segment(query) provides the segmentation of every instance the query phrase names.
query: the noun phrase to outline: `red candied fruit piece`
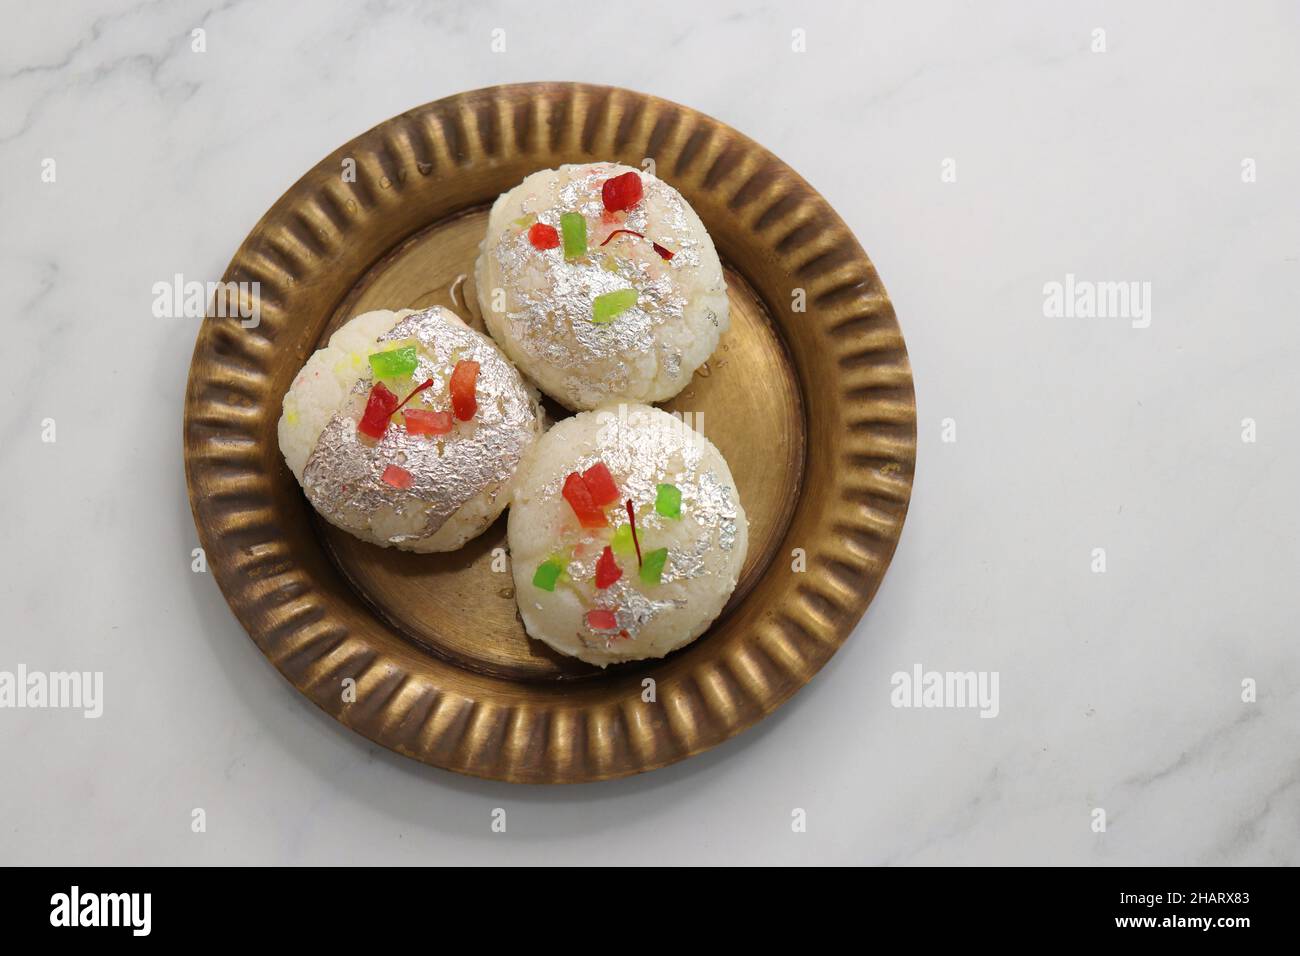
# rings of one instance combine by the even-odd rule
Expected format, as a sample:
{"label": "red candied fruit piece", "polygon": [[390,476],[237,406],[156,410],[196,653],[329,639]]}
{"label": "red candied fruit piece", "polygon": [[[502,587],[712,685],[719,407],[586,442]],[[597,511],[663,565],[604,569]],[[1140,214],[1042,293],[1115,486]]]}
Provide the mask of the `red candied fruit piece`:
{"label": "red candied fruit piece", "polygon": [[583,528],[598,528],[608,526],[604,513],[594,502],[588,487],[579,473],[573,472],[566,477],[562,491],[562,495],[570,505]]}
{"label": "red candied fruit piece", "polygon": [[533,224],[528,231],[528,238],[533,247],[540,250],[546,250],[556,248],[560,245],[560,237],[558,231],[552,226],[539,222]]}
{"label": "red candied fruit piece", "polygon": [[595,572],[595,584],[598,589],[604,589],[616,582],[622,575],[622,571],[615,560],[611,546],[606,546],[597,562]]}
{"label": "red candied fruit piece", "polygon": [[386,431],[390,417],[399,405],[398,397],[381,383],[376,383],[372,388],[361,420],[358,424],[358,431],[374,439],[381,439]]}
{"label": "red candied fruit piece", "polygon": [[596,507],[603,507],[619,499],[619,490],[607,467],[602,461],[598,461],[581,475],[586,486]]}
{"label": "red candied fruit piece", "polygon": [[617,627],[617,620],[613,611],[602,609],[593,609],[588,611],[586,617],[588,626],[594,630],[611,630]]}
{"label": "red candied fruit piece", "polygon": [[403,416],[407,431],[413,435],[440,435],[449,433],[453,427],[453,421],[451,413],[447,411],[439,411],[412,409],[408,409],[403,412]]}
{"label": "red candied fruit piece", "polygon": [[470,360],[461,360],[456,363],[450,381],[450,390],[453,410],[457,419],[464,421],[471,419],[477,410],[476,391],[476,381],[480,367],[478,362]]}
{"label": "red candied fruit piece", "polygon": [[638,173],[630,171],[605,181],[602,187],[602,197],[605,208],[613,212],[631,209],[642,199],[643,193],[642,181]]}
{"label": "red candied fruit piece", "polygon": [[411,473],[402,467],[390,464],[385,469],[381,476],[381,480],[385,483],[400,490],[409,489],[414,481]]}

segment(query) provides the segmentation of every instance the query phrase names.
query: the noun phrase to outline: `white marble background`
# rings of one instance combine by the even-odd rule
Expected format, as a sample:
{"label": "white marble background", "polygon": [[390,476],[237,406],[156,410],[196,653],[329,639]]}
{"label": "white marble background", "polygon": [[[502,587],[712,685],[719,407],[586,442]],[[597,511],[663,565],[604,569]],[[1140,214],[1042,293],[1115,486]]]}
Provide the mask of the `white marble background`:
{"label": "white marble background", "polygon": [[[1300,13],[1293,3],[651,3],[123,2],[55,5],[4,0],[0,50],[0,273],[8,367],[0,436],[0,669],[103,670],[106,684],[102,719],[61,711],[0,710],[0,863],[789,862],[795,863],[1300,863],[1299,545],[1300,175]],[[809,687],[764,724],[711,753],[640,778],[575,788],[524,788],[467,780],[398,758],[339,727],[291,689],[245,638],[209,576],[190,573],[195,536],[185,496],[180,443],[181,400],[197,323],[151,317],[152,284],[176,274],[214,280],[258,216],[303,172],[343,141],[403,109],[467,88],[528,79],[583,79],[650,91],[714,115],[770,147],[820,189],[862,239],[892,294],[912,353],[919,405],[919,463],[912,509],[894,565],[856,635]],[[890,676],[919,662],[929,669],[999,671],[1001,714],[892,708]],[[1066,276],[1152,283],[1152,323],[1044,317],[1043,284]],[[507,833],[490,832],[494,807],[508,810]],[[1093,548],[1106,548],[1107,573],[1091,572]],[[190,51],[193,28],[206,29],[207,53]],[[190,832],[194,807],[206,810],[207,833]],[[57,420],[57,443],[40,441],[44,418]],[[1242,679],[1258,681],[1258,701],[1242,702]],[[791,832],[792,809],[806,810],[807,832]],[[1256,420],[1258,441],[1242,442],[1242,419]],[[507,52],[489,50],[496,27],[506,30]],[[43,159],[56,159],[56,182],[41,182]],[[957,182],[941,181],[943,159],[956,160]],[[957,442],[941,441],[943,419],[956,420]],[[1090,828],[1096,807],[1107,810],[1107,832]],[[791,51],[794,29],[806,30],[807,52]],[[1245,158],[1256,161],[1257,182],[1241,181]],[[1092,52],[1095,28],[1106,30],[1106,53]]]}

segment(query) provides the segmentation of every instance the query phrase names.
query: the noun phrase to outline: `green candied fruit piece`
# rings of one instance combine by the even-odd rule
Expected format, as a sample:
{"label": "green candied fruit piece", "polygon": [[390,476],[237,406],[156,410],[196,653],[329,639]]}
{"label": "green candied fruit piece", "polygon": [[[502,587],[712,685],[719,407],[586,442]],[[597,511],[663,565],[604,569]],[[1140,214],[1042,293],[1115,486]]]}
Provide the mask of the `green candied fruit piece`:
{"label": "green candied fruit piece", "polygon": [[658,484],[655,505],[655,510],[659,515],[673,519],[681,519],[681,491],[673,484]]}
{"label": "green candied fruit piece", "polygon": [[532,580],[533,585],[538,588],[553,593],[557,582],[564,570],[564,564],[557,559],[551,558],[539,565],[536,570]]}
{"label": "green candied fruit piece", "polygon": [[369,361],[375,376],[382,379],[393,379],[408,376],[414,373],[418,365],[418,354],[415,347],[404,347],[399,349],[369,354]]}
{"label": "green candied fruit piece", "polygon": [[586,254],[588,248],[587,241],[587,226],[585,217],[579,213],[568,212],[561,215],[560,220],[564,257],[569,260],[578,258]]}
{"label": "green candied fruit piece", "polygon": [[668,553],[668,548],[659,548],[644,554],[642,565],[639,572],[642,582],[652,585],[660,584]]}
{"label": "green candied fruit piece", "polygon": [[638,294],[636,290],[629,288],[606,293],[596,297],[593,302],[592,322],[596,324],[609,324],[615,317],[636,305]]}
{"label": "green candied fruit piece", "polygon": [[635,552],[635,545],[632,533],[631,527],[627,522],[619,525],[614,534],[611,543],[611,547],[614,553],[621,556],[632,556]]}

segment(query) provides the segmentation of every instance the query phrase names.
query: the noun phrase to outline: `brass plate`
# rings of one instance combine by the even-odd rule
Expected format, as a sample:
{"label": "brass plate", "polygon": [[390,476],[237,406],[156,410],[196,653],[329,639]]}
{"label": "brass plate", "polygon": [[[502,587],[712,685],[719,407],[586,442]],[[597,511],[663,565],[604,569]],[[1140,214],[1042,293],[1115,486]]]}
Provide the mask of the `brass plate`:
{"label": "brass plate", "polygon": [[[233,611],[258,646],[292,684],[340,722],[398,753],[457,772],[516,782],[584,782],[655,769],[714,746],[771,712],[808,681],[846,639],[879,585],[898,541],[910,497],[915,455],[915,402],[905,345],[887,296],[866,254],[834,211],[804,180],[763,148],[716,120],[662,99],[614,88],[562,82],[492,87],[439,100],[384,122],[337,150],[291,187],[259,222],[234,256],[223,281],[260,283],[260,325],[209,316],[198,335],[185,401],[185,462],[191,506],[210,567]],[[510,573],[501,570],[505,517],[460,552],[419,556],[365,545],[317,519],[280,456],[275,432],[283,395],[305,359],[346,318],[369,309],[445,305],[480,328],[472,267],[491,201],[537,169],[604,158],[640,167],[646,158],[699,211],[727,268],[733,325],[709,363],[666,408],[702,416],[702,429],[728,459],[749,517],[751,544],[740,585],[723,615],[701,639],[663,660],[598,669],[560,656],[526,637],[516,615]],[[643,701],[644,679],[654,678],[655,701]],[[345,699],[344,678],[355,679],[355,702]],[[355,182],[342,176],[347,159],[355,160]]]}

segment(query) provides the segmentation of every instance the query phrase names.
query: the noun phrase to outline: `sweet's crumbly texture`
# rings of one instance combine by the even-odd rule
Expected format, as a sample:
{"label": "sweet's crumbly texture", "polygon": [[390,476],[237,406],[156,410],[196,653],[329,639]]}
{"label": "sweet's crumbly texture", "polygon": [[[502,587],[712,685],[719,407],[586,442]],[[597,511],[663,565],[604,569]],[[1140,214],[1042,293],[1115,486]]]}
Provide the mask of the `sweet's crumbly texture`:
{"label": "sweet's crumbly texture", "polygon": [[[615,163],[570,165],[534,173],[495,202],[476,266],[476,286],[486,327],[507,354],[543,391],[570,409],[591,409],[610,401],[659,402],[675,396],[713,352],[730,322],[724,275],[714,245],[698,216],[675,189],[653,176]],[[588,255],[567,261],[562,247],[538,249],[528,240],[531,224],[538,222],[560,229],[560,216],[567,212],[580,212],[587,221]],[[604,181],[630,171],[640,175],[644,191],[643,199],[630,211],[611,214],[605,212],[601,192]],[[637,305],[604,324],[592,323],[592,304],[596,296],[628,288],[638,291]],[[601,245],[618,228],[644,233],[645,240],[624,233]],[[669,261],[657,254],[651,242],[657,242],[674,254]]]}
{"label": "sweet's crumbly texture", "polygon": [[294,380],[284,399],[278,429],[279,444],[288,466],[301,484],[306,463],[321,433],[360,379],[369,375],[368,355],[380,350],[376,340],[414,310],[378,310],[359,315],[337,329],[325,347],[312,354]]}

